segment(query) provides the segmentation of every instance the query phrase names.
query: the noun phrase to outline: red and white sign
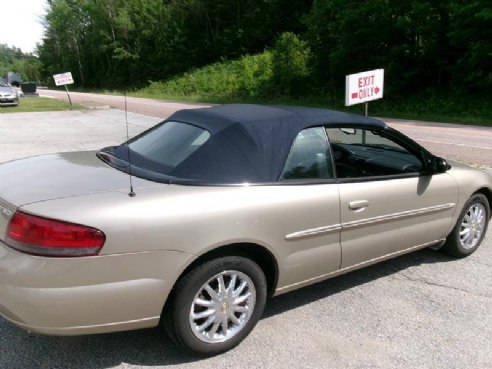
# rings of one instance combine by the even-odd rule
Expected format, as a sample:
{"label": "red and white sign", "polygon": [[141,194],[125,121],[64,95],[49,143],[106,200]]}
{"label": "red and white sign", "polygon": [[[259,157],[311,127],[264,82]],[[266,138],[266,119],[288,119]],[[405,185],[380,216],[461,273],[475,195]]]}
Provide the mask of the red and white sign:
{"label": "red and white sign", "polygon": [[66,85],[69,84],[73,84],[74,82],[71,72],[68,72],[60,74],[53,75],[53,76],[56,86]]}
{"label": "red and white sign", "polygon": [[384,68],[375,70],[348,75],[346,77],[346,90],[345,105],[347,106],[383,98],[384,78]]}

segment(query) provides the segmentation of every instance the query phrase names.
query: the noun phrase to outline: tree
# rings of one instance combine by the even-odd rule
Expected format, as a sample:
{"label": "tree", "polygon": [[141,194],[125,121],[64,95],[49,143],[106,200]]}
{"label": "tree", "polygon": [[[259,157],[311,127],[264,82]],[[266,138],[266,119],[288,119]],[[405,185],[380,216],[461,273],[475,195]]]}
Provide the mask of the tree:
{"label": "tree", "polygon": [[266,47],[272,46],[278,35],[285,31],[304,29],[302,14],[307,12],[311,5],[311,0],[295,2],[280,0],[179,0],[49,0],[48,12],[45,18],[46,36],[38,51],[44,64],[43,72],[46,76],[55,72],[72,70],[80,84],[95,87],[131,87],[143,85],[150,79],[164,79],[179,73],[224,59],[237,58],[244,54],[261,52]]}
{"label": "tree", "polygon": [[487,0],[472,0],[470,1],[456,1],[452,6],[453,13],[449,32],[450,42],[454,49],[455,64],[451,67],[453,74],[453,82],[455,86],[461,89],[467,89],[492,92],[492,3]]}
{"label": "tree", "polygon": [[389,81],[388,90],[402,94],[414,93],[430,87],[446,87],[449,82],[449,65],[451,58],[447,33],[449,27],[450,1],[438,1],[414,0],[410,2],[402,2],[398,0],[374,0],[370,1],[350,0],[319,0],[314,2],[313,8],[307,19],[308,39],[316,59],[314,64],[317,80],[330,88],[342,89],[344,84],[344,75],[377,68],[384,68]]}
{"label": "tree", "polygon": [[22,75],[23,80],[27,80],[38,81],[40,78],[40,74],[41,64],[38,58],[33,55],[28,53],[24,53],[19,49],[14,47],[10,47],[5,44],[0,44],[0,77],[6,77],[8,72],[11,71],[19,73]]}
{"label": "tree", "polygon": [[285,95],[294,96],[299,96],[306,92],[310,73],[311,52],[305,41],[300,40],[294,33],[288,32],[284,32],[276,42],[273,51],[273,80],[275,91],[280,92]]}
{"label": "tree", "polygon": [[387,81],[386,91],[397,97],[433,90],[458,89],[490,93],[492,85],[492,6],[489,0],[263,0],[49,0],[45,19],[46,33],[39,51],[42,75],[50,81],[53,73],[72,71],[77,83],[90,87],[138,88],[153,80],[165,80],[188,71],[223,60],[236,59],[243,55],[260,53],[267,49],[274,51],[276,83],[284,85],[286,94],[315,91],[341,97],[346,74],[384,67]]}

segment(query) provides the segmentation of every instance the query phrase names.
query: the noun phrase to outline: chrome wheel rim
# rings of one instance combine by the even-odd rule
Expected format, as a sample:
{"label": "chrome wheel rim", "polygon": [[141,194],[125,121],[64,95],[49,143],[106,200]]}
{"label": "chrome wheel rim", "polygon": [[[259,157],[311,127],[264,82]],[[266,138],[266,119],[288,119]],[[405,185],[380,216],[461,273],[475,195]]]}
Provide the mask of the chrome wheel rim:
{"label": "chrome wheel rim", "polygon": [[250,319],[255,307],[256,299],[256,291],[253,282],[248,276],[241,272],[237,271],[224,271],[209,279],[205,284],[201,286],[192,303],[189,316],[189,322],[193,333],[199,340],[209,343],[215,343],[227,341],[241,331],[246,325]]}
{"label": "chrome wheel rim", "polygon": [[486,210],[484,205],[480,203],[475,203],[468,209],[462,221],[460,229],[459,235],[461,246],[465,249],[470,249],[475,247],[480,241],[482,237],[486,223]]}

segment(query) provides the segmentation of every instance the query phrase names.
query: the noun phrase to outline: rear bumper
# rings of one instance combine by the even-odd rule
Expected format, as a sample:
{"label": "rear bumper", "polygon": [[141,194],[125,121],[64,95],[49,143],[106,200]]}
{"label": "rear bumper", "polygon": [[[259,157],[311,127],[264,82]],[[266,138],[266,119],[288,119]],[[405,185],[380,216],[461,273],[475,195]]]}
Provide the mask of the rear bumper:
{"label": "rear bumper", "polygon": [[0,241],[0,315],[20,327],[30,331],[53,335],[71,335],[103,333],[151,327],[157,325],[166,299],[179,275],[193,257],[189,254],[173,251],[160,251],[78,258],[49,258],[26,255],[13,250]]}

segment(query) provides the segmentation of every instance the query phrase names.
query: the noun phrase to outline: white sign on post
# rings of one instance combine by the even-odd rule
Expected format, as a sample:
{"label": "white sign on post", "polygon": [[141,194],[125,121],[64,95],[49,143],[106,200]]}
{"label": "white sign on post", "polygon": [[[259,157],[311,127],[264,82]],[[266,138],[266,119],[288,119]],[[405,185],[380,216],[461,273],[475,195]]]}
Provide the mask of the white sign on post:
{"label": "white sign on post", "polygon": [[65,73],[57,74],[53,76],[56,86],[59,86],[64,85],[70,105],[72,106],[72,102],[69,93],[67,85],[69,84],[73,84],[74,82],[71,72],[67,72]]}
{"label": "white sign on post", "polygon": [[384,69],[379,69],[375,70],[348,75],[346,77],[346,90],[345,105],[348,106],[366,102],[382,98],[383,97],[384,81]]}
{"label": "white sign on post", "polygon": [[60,74],[53,75],[53,76],[56,86],[66,85],[69,84],[73,84],[74,82],[71,72],[68,72]]}

